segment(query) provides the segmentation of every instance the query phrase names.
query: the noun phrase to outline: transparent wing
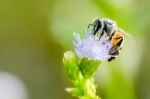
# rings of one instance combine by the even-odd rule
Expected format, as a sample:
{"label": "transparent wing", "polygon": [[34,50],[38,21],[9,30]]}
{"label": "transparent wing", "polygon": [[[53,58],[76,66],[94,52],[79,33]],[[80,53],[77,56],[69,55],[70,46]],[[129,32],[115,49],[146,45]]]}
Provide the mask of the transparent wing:
{"label": "transparent wing", "polygon": [[130,34],[119,28],[118,27],[118,31],[126,38],[132,41],[136,41],[134,39]]}

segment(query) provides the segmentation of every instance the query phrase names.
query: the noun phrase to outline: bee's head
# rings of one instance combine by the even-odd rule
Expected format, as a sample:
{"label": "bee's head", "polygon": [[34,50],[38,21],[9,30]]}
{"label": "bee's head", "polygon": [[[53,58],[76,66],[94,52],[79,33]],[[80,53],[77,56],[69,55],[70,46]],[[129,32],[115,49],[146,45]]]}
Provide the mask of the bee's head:
{"label": "bee's head", "polygon": [[93,23],[93,32],[94,36],[102,27],[102,24],[100,20],[99,19],[95,19]]}
{"label": "bee's head", "polygon": [[98,18],[94,20],[92,24],[89,24],[88,29],[91,25],[92,27],[92,31],[91,32],[94,36],[102,27],[102,23]]}

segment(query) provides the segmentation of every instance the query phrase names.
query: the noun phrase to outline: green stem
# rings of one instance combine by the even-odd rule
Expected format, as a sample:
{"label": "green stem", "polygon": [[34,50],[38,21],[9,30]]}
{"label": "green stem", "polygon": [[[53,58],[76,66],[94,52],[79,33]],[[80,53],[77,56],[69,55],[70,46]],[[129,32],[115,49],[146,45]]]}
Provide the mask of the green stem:
{"label": "green stem", "polygon": [[[69,80],[73,83],[74,87],[75,88],[68,88],[65,90],[75,96],[78,96],[79,98],[80,99],[100,99],[96,94],[96,88],[94,84],[94,79],[93,77],[98,68],[100,64],[100,61],[96,60],[90,60],[86,58],[78,59],[76,57],[73,52],[69,51],[71,52],[66,52],[64,56],[63,62],[64,64],[65,70]],[[80,61],[80,62],[78,61],[79,59]]]}

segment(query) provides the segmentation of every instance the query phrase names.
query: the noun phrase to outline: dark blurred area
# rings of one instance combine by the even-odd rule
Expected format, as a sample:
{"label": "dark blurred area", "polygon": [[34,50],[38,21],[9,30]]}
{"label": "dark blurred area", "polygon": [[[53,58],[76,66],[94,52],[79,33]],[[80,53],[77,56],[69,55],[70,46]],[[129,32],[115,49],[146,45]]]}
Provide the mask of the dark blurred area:
{"label": "dark blurred area", "polygon": [[126,38],[124,46],[122,52],[118,58],[112,62],[108,63],[106,62],[102,63],[95,77],[97,86],[97,93],[104,99],[150,99],[150,52],[150,46],[149,41],[150,33],[150,12],[149,14],[150,6],[150,0],[144,0],[143,1],[137,0],[121,0],[123,1],[115,0],[65,0],[0,0],[0,99],[77,99],[66,92],[65,93],[65,88],[71,86],[71,84],[67,79],[64,70],[62,62],[63,54],[66,50],[74,50],[74,47],[72,43],[73,38],[72,33],[77,31],[83,38],[85,35],[85,29],[89,23],[92,23],[93,18],[98,17],[102,18],[106,17],[116,21],[118,24],[118,26],[127,32],[132,36],[133,40]]}

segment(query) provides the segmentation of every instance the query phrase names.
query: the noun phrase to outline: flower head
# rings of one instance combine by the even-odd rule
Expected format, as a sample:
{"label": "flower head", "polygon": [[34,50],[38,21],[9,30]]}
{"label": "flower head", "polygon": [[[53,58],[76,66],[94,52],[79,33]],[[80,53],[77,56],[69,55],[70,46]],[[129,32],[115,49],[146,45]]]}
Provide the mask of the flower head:
{"label": "flower head", "polygon": [[104,61],[109,59],[112,55],[109,54],[110,46],[111,42],[108,40],[96,40],[90,32],[90,30],[89,32],[87,28],[86,33],[86,39],[85,37],[82,41],[81,39],[79,35],[80,34],[74,33],[73,33],[75,40],[73,42],[75,46],[75,51],[78,57],[83,58],[87,58],[97,60]]}

